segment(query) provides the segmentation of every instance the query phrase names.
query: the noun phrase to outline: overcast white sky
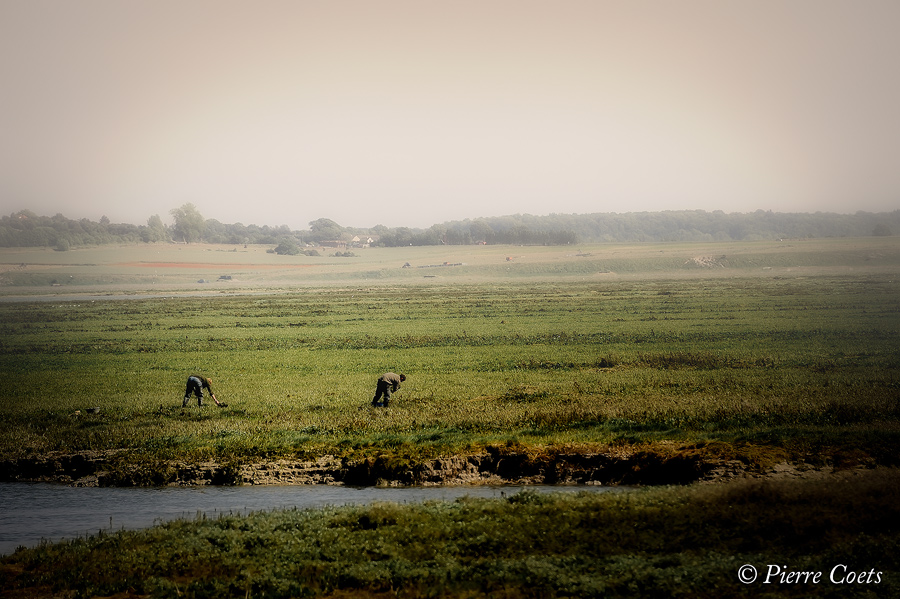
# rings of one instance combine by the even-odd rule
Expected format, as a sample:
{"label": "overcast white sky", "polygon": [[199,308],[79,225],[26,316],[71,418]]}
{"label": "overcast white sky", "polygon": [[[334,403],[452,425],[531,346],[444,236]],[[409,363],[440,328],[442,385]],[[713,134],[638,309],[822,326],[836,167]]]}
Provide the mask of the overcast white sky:
{"label": "overcast white sky", "polygon": [[304,230],[310,221],[325,216],[345,226],[427,226],[444,221],[497,215],[675,210],[883,212],[900,208],[900,5],[897,0],[445,0],[258,0],[0,0],[0,214],[27,208],[39,214],[143,224],[153,213],[170,222],[169,210],[192,201],[204,216],[228,223],[283,225]]}

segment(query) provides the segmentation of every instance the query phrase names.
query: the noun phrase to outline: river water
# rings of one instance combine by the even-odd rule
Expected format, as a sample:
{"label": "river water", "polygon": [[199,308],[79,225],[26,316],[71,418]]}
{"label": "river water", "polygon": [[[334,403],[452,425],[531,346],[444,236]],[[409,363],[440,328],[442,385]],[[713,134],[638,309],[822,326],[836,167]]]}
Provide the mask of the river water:
{"label": "river water", "polygon": [[208,517],[262,511],[283,508],[311,508],[386,501],[398,503],[412,503],[430,500],[453,500],[463,496],[495,498],[513,495],[527,488],[538,492],[569,492],[580,491],[603,492],[623,489],[615,487],[585,486],[542,486],[408,487],[404,488],[354,487],[319,485],[210,487],[117,488],[73,487],[40,483],[0,483],[0,555],[10,554],[20,546],[35,547],[44,540],[52,542],[119,530],[148,528],[158,523],[184,518],[191,519],[203,514]]}

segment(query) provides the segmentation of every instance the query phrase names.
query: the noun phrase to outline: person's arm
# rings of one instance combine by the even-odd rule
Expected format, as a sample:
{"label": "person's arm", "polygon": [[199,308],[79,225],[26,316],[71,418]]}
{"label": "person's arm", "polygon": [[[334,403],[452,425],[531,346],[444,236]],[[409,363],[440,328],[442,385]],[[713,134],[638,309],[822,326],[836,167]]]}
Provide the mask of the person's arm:
{"label": "person's arm", "polygon": [[216,397],[214,392],[212,391],[210,382],[209,378],[204,380],[204,385],[212,398],[217,406],[219,403]]}

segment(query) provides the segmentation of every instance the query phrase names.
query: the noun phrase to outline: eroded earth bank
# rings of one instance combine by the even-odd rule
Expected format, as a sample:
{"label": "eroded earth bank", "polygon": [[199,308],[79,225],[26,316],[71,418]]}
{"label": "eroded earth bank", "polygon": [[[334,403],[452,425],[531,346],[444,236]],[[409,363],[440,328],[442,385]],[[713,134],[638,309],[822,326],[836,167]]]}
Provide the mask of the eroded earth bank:
{"label": "eroded earth bank", "polygon": [[615,451],[584,453],[512,451],[489,447],[481,453],[413,461],[402,457],[386,456],[353,459],[325,456],[313,460],[281,459],[246,461],[201,461],[197,462],[144,460],[124,450],[83,452],[70,454],[57,453],[0,461],[0,482],[52,482],[77,486],[292,485],[313,484],[360,486],[403,486],[537,484],[564,485],[637,485],[685,484],[706,481],[721,481],[751,477],[809,477],[876,467],[866,462],[770,461],[766,463],[745,459],[725,459],[700,451]]}

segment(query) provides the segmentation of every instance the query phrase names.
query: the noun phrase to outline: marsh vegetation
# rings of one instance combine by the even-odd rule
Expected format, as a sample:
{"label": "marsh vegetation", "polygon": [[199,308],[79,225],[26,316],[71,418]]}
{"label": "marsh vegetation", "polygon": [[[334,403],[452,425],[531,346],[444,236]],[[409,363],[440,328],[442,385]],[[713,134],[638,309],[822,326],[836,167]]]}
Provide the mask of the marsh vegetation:
{"label": "marsh vegetation", "polygon": [[[897,476],[863,476],[834,490],[834,481],[791,483],[755,480],[726,486],[658,487],[627,493],[545,495],[526,491],[500,499],[466,499],[410,505],[389,503],[308,510],[292,510],[176,521],[142,531],[120,531],[24,550],[0,561],[0,586],[16,597],[315,597],[528,597],[725,597],[761,594],[768,597],[888,597],[899,592]],[[784,572],[820,573],[818,582],[786,583],[769,569],[773,566]],[[760,574],[751,584],[742,583],[739,575],[749,564]]]}
{"label": "marsh vegetation", "polygon": [[[820,273],[785,277],[737,272],[740,276],[660,278],[656,276],[566,281],[517,281],[314,287],[263,294],[235,294],[119,300],[23,301],[0,303],[0,372],[6,385],[0,453],[6,457],[54,451],[129,449],[144,457],[239,460],[254,457],[335,455],[353,457],[390,453],[416,458],[470,452],[491,444],[537,447],[631,445],[670,441],[736,455],[750,446],[764,446],[770,458],[861,459],[891,464],[897,454],[898,373],[900,369],[900,281],[875,273]],[[191,372],[207,373],[228,409],[180,409],[184,381]],[[388,369],[409,374],[394,408],[374,412],[367,407],[377,376]],[[101,407],[99,414],[84,413],[87,407]]]}
{"label": "marsh vegetation", "polygon": [[[6,461],[52,452],[122,450],[117,467],[138,466],[148,472],[146,483],[166,482],[158,474],[168,460],[213,460],[234,464],[277,458],[311,459],[328,454],[346,460],[381,458],[408,465],[435,457],[506,451],[529,455],[604,451],[702,455],[705,460],[736,460],[757,471],[783,461],[833,469],[897,465],[900,448],[900,248],[894,238],[786,244],[607,246],[560,248],[381,249],[311,268],[291,268],[316,258],[206,253],[237,276],[228,288],[187,284],[209,268],[190,270],[196,254],[161,282],[142,282],[130,259],[95,267],[49,265],[7,275],[6,301],[0,303],[0,374],[5,385],[0,416],[0,454]],[[684,565],[684,544],[650,534],[648,525],[625,554],[600,558],[585,546],[549,556],[535,539],[507,538],[498,530],[464,533],[482,540],[456,552],[409,541],[402,556],[384,547],[345,553],[353,567],[319,554],[288,572],[238,565],[185,566],[154,579],[158,593],[177,582],[199,597],[214,589],[291,596],[357,586],[378,593],[400,588],[415,594],[431,584],[449,583],[457,596],[519,596],[526,585],[537,596],[622,594],[648,583],[654,590]],[[225,545],[257,543],[302,542],[317,537],[294,520],[330,531],[335,518],[363,534],[384,512],[407,538],[431,537],[444,516],[471,511],[481,523],[503,517],[506,509],[531,523],[523,511],[619,513],[618,530],[653,514],[675,527],[710,527],[712,539],[727,526],[707,522],[693,503],[707,491],[660,489],[637,500],[585,498],[444,506],[367,508],[364,513],[291,514],[197,524],[199,549],[231,555],[208,528],[248,532]],[[690,552],[690,560],[725,563],[723,572],[752,555],[798,563],[808,537],[798,532],[786,545],[739,547],[726,540]],[[193,371],[208,374],[227,409],[180,407],[185,380]],[[369,408],[376,377],[389,369],[409,377],[389,410]],[[847,551],[880,552],[896,545],[896,530],[880,527],[889,541],[847,523]],[[64,549],[75,561],[97,558],[105,545],[130,546],[176,529],[167,526],[144,537],[118,536]],[[644,574],[614,582],[595,573],[638,557]],[[38,282],[68,273],[76,280],[55,299]],[[794,491],[752,488],[747,504],[782,500]],[[642,508],[599,506],[595,502],[641,501]],[[871,489],[896,490],[896,481],[875,478]],[[103,583],[84,582],[96,594],[119,592]],[[532,544],[532,554],[505,556],[504,550]],[[298,579],[318,581],[282,588],[281,576]],[[509,528],[547,531],[549,521]],[[97,288],[131,299],[102,299]],[[745,540],[769,533],[742,528]],[[812,548],[810,555],[831,559],[828,550]],[[280,258],[281,270],[257,267]],[[622,535],[611,538],[586,543],[619,544]],[[450,584],[471,576],[482,585]],[[700,588],[720,574],[697,577]],[[444,262],[463,266],[418,270]],[[835,502],[834,512],[858,508]],[[243,553],[252,564],[261,554]],[[671,589],[696,588],[683,581]],[[105,289],[97,277],[115,281]],[[249,534],[259,525],[270,532]]]}

